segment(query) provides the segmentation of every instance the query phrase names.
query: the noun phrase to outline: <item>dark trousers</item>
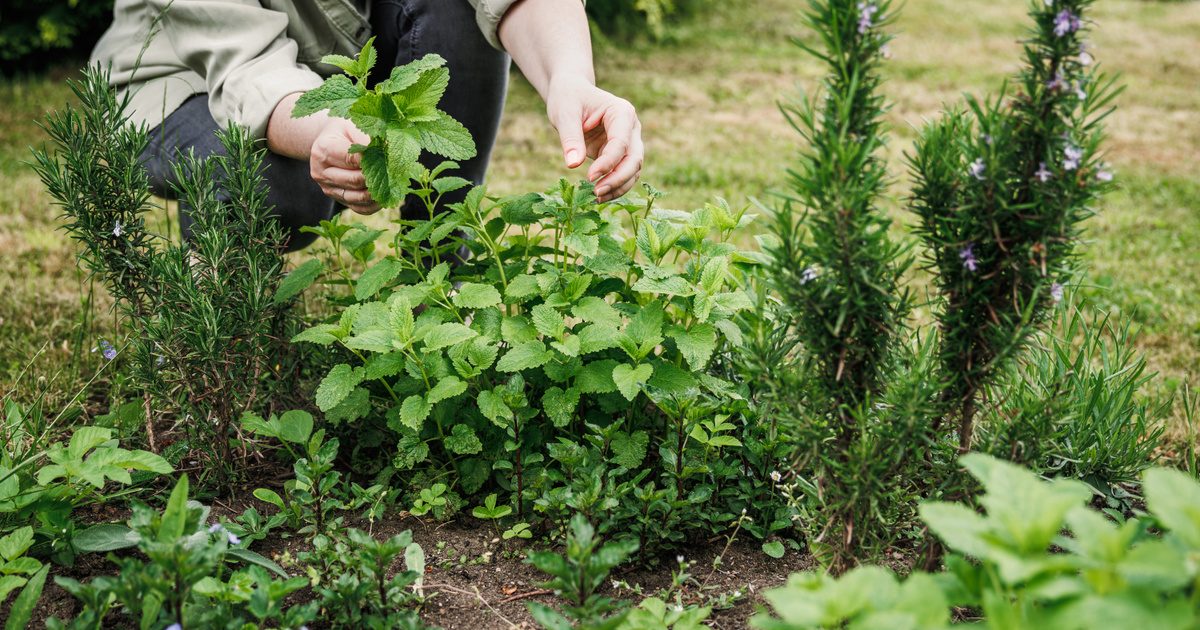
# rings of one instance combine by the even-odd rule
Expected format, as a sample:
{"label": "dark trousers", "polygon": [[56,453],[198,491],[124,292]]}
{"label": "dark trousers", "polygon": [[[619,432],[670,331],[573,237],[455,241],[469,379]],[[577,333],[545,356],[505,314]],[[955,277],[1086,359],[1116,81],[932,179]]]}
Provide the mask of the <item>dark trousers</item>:
{"label": "dark trousers", "polygon": [[[434,52],[446,58],[451,80],[440,107],[470,130],[478,150],[478,156],[462,163],[456,174],[478,184],[483,181],[500,120],[506,93],[509,57],[489,45],[476,25],[474,11],[467,0],[374,0],[370,16],[379,58],[372,80],[387,78],[392,68]],[[185,102],[150,133],[150,141],[142,156],[155,194],[171,198],[172,164],[193,149],[198,157],[225,152],[216,135],[219,127],[208,110],[207,94],[198,94]],[[324,195],[310,176],[309,162],[266,152],[264,177],[268,188],[268,200],[285,229],[289,251],[308,246],[316,236],[299,232],[302,226],[312,226],[332,217],[338,210],[334,201]],[[185,207],[180,208],[181,233],[187,238],[192,222]],[[443,196],[442,204],[457,203],[467,194],[465,189]],[[412,199],[401,210],[406,217],[417,211],[424,215],[424,208],[415,207],[419,200]],[[441,157],[425,154],[421,161],[429,168],[440,162]]]}

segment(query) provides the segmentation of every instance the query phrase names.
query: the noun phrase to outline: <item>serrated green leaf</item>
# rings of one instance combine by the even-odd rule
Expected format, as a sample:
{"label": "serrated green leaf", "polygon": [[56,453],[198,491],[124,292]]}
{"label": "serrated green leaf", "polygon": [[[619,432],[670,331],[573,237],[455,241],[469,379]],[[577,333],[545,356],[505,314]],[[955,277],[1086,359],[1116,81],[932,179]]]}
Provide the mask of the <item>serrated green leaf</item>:
{"label": "serrated green leaf", "polygon": [[680,352],[693,370],[703,370],[706,366],[717,345],[717,335],[716,330],[711,324],[697,324],[688,329],[673,325],[667,331],[667,336],[673,338]]}
{"label": "serrated green leaf", "polygon": [[399,418],[403,425],[415,431],[419,431],[433,406],[421,395],[411,395],[405,399],[401,405]]}
{"label": "serrated green leaf", "polygon": [[299,343],[304,342],[327,346],[339,340],[339,337],[335,333],[339,331],[339,327],[333,324],[319,324],[303,331],[291,338],[291,343]]}
{"label": "serrated green leaf", "polygon": [[346,75],[335,75],[325,80],[323,84],[305,93],[298,99],[293,107],[292,118],[301,118],[327,109],[332,117],[346,118],[349,116],[349,111],[362,94]]}
{"label": "serrated green leaf", "polygon": [[461,455],[470,455],[482,452],[482,444],[475,432],[470,426],[463,424],[455,424],[450,435],[445,437],[443,441],[447,449],[456,454]]}
{"label": "serrated green leaf", "polygon": [[611,348],[618,347],[623,336],[620,331],[606,324],[588,324],[579,331],[580,353],[586,354]]}
{"label": "serrated green leaf", "polygon": [[505,296],[513,299],[517,301],[521,301],[537,295],[540,291],[536,277],[531,275],[523,274],[513,278],[509,283],[505,291]]}
{"label": "serrated green leaf", "polygon": [[479,395],[477,399],[477,403],[482,414],[494,423],[501,427],[506,427],[508,422],[512,419],[512,412],[503,399],[501,395],[491,390],[483,390]]}
{"label": "serrated green leaf", "polygon": [[587,296],[578,301],[572,308],[572,314],[583,321],[595,324],[601,324],[613,328],[619,328],[622,322],[620,315],[616,309],[602,299],[592,296]]}
{"label": "serrated green leaf", "polygon": [[7,561],[13,560],[24,553],[32,545],[33,539],[33,527],[25,526],[3,537],[0,537],[0,558]]}
{"label": "serrated green leaf", "polygon": [[430,152],[452,160],[467,160],[476,156],[476,147],[474,141],[469,132],[462,124],[442,112],[436,119],[428,122],[415,123],[414,127],[419,135],[420,146]]}
{"label": "serrated green leaf", "polygon": [[539,367],[550,361],[553,355],[541,341],[533,340],[512,347],[497,363],[496,369],[502,372],[515,372]]}
{"label": "serrated green leaf", "polygon": [[323,262],[318,259],[310,259],[293,270],[281,281],[276,289],[274,300],[276,304],[284,303],[295,297],[311,286],[316,279],[324,270]]}
{"label": "serrated green leaf", "polygon": [[421,73],[419,78],[410,86],[399,92],[395,96],[402,105],[405,112],[410,118],[415,114],[433,112],[443,96],[449,84],[450,77],[448,68],[443,67],[428,68]]}
{"label": "serrated green leaf", "polygon": [[361,381],[361,373],[347,364],[340,364],[333,367],[319,385],[316,394],[316,404],[321,411],[328,411],[340,403]]}
{"label": "serrated green leaf", "polygon": [[615,360],[605,359],[586,364],[579,372],[576,378],[575,385],[581,392],[590,394],[609,393],[617,391],[617,387],[613,380],[612,375],[614,369],[618,364]]}
{"label": "serrated green leaf", "polygon": [[355,284],[355,296],[357,300],[362,301],[368,300],[395,279],[403,269],[403,264],[398,260],[389,256],[381,259],[373,265],[367,268],[359,277]]}
{"label": "serrated green leaf", "polygon": [[619,364],[613,369],[612,379],[617,388],[626,399],[632,401],[637,395],[653,373],[653,368],[648,364],[642,364],[635,367],[628,364]]}
{"label": "serrated green leaf", "polygon": [[499,291],[493,286],[484,284],[467,282],[462,284],[452,298],[453,304],[461,308],[480,309],[495,306],[501,303],[501,297]]}
{"label": "serrated green leaf", "polygon": [[543,411],[552,421],[555,427],[565,427],[573,418],[580,399],[580,391],[573,387],[564,390],[558,387],[549,387],[542,398]]}
{"label": "serrated green leaf", "polygon": [[640,278],[632,287],[635,291],[643,293],[650,293],[675,296],[689,296],[694,294],[695,290],[687,280],[679,276],[671,276],[667,278],[659,279],[647,277]]}
{"label": "serrated green leaf", "polygon": [[427,54],[421,58],[400,66],[394,67],[388,79],[379,83],[377,87],[383,94],[393,94],[401,92],[416,83],[424,73],[445,65],[445,59],[436,54]]}
{"label": "serrated green leaf", "polygon": [[423,338],[425,352],[430,352],[458,344],[476,337],[478,333],[464,324],[456,323],[443,323],[432,328]]}
{"label": "serrated green leaf", "polygon": [[545,304],[540,304],[535,306],[531,310],[531,319],[534,326],[537,331],[544,336],[556,339],[561,338],[565,330],[565,321],[563,315],[554,308]]}
{"label": "serrated green leaf", "polygon": [[646,455],[649,442],[649,435],[644,431],[636,431],[632,434],[617,432],[612,439],[611,446],[613,453],[612,461],[629,470],[635,470],[640,467]]}
{"label": "serrated green leaf", "polygon": [[640,344],[648,341],[661,340],[664,312],[661,302],[655,300],[642,307],[640,311],[631,319],[625,331],[635,343]]}
{"label": "serrated green leaf", "polygon": [[335,425],[346,422],[357,420],[369,414],[371,409],[371,399],[369,391],[362,387],[355,387],[345,399],[333,408],[325,412],[326,421]]}
{"label": "serrated green leaf", "polygon": [[451,375],[442,378],[428,391],[427,398],[430,404],[434,404],[457,396],[465,392],[467,388],[467,383],[455,376]]}

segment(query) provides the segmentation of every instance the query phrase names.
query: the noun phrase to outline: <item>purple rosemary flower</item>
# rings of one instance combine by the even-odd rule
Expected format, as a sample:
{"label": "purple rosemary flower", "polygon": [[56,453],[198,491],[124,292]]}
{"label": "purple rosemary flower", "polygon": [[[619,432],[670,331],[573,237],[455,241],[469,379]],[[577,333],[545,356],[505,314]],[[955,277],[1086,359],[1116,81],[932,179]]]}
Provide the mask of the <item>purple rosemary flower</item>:
{"label": "purple rosemary flower", "polygon": [[857,6],[860,13],[858,25],[858,34],[866,34],[874,25],[873,18],[879,9],[874,3],[866,2],[860,2]]}
{"label": "purple rosemary flower", "polygon": [[806,284],[814,280],[819,276],[819,272],[815,266],[809,266],[803,270],[800,280],[801,285]]}
{"label": "purple rosemary flower", "polygon": [[123,226],[119,220],[114,222],[114,226],[112,230],[112,235],[115,237],[120,237],[124,232]]}
{"label": "purple rosemary flower", "polygon": [[972,272],[977,270],[978,261],[973,253],[974,243],[968,243],[968,245],[959,252],[959,256],[962,261],[965,268]]}
{"label": "purple rosemary flower", "polygon": [[224,529],[223,525],[220,523],[214,523],[207,529],[210,534],[221,531]]}
{"label": "purple rosemary flower", "polygon": [[1054,32],[1056,36],[1061,37],[1079,30],[1082,26],[1081,20],[1066,8],[1057,14],[1054,21]]}
{"label": "purple rosemary flower", "polygon": [[1056,69],[1053,76],[1046,84],[1047,89],[1051,92],[1061,90],[1066,84],[1061,69]]}
{"label": "purple rosemary flower", "polygon": [[1064,294],[1064,286],[1058,282],[1053,282],[1050,288],[1050,295],[1054,303],[1058,303],[1062,301]]}
{"label": "purple rosemary flower", "polygon": [[1047,168],[1045,162],[1040,162],[1038,170],[1034,174],[1035,179],[1043,183],[1049,181],[1053,175]]}
{"label": "purple rosemary flower", "polygon": [[1079,147],[1072,145],[1068,145],[1064,150],[1065,159],[1063,165],[1064,170],[1072,171],[1077,169],[1083,156],[1083,150]]}
{"label": "purple rosemary flower", "polygon": [[1097,180],[1103,182],[1111,182],[1114,178],[1113,172],[1106,170],[1102,169],[1097,172],[1096,177]]}
{"label": "purple rosemary flower", "polygon": [[101,351],[104,358],[110,361],[116,358],[117,352],[111,343],[104,339],[99,340],[99,348]]}
{"label": "purple rosemary flower", "polygon": [[236,545],[241,542],[240,538],[231,532],[225,531],[227,540],[230,545]]}
{"label": "purple rosemary flower", "polygon": [[165,628],[164,630],[182,630],[182,627],[180,623],[173,623]]}
{"label": "purple rosemary flower", "polygon": [[978,158],[968,167],[969,174],[978,180],[983,181],[985,178],[986,167],[982,158]]}
{"label": "purple rosemary flower", "polygon": [[1080,47],[1078,60],[1081,65],[1086,67],[1094,63],[1094,59],[1090,52],[1090,44],[1087,42],[1081,42]]}
{"label": "purple rosemary flower", "polygon": [[1087,98],[1087,94],[1083,87],[1084,84],[1083,81],[1077,81],[1073,83],[1073,89],[1077,98],[1080,100],[1084,100]]}

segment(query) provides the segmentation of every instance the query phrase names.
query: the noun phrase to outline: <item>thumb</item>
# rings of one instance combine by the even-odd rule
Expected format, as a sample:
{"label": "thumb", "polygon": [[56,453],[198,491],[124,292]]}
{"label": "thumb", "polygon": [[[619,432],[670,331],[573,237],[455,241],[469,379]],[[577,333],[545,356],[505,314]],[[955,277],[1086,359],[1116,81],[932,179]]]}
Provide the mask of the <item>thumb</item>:
{"label": "thumb", "polygon": [[583,163],[586,157],[586,149],[581,116],[563,117],[558,128],[566,166],[572,170]]}

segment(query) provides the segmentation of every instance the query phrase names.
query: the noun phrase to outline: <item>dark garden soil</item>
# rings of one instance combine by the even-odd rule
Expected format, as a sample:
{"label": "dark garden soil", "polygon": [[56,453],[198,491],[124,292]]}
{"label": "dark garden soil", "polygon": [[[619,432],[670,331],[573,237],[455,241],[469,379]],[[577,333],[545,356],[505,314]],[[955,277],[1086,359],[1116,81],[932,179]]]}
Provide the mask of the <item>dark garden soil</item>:
{"label": "dark garden soil", "polygon": [[[477,519],[463,516],[445,523],[405,516],[373,524],[349,517],[346,524],[365,529],[381,540],[409,528],[426,554],[427,571],[424,580],[426,600],[420,615],[427,624],[447,629],[537,628],[526,609],[526,602],[535,601],[557,607],[562,603],[539,584],[547,578],[523,561],[529,542],[500,541],[498,530]],[[784,558],[776,560],[761,552],[759,543],[747,537],[728,546],[724,537],[695,543],[684,554],[694,580],[682,591],[684,603],[711,603],[724,597],[728,605],[715,611],[707,622],[716,629],[748,628],[748,620],[763,604],[762,591],[783,584],[790,573],[812,568],[812,558],[789,549]],[[633,602],[660,594],[672,584],[672,570],[678,566],[675,553],[657,557],[641,557],[616,569],[602,588],[604,595]],[[76,600],[49,579],[30,628],[42,628],[47,617],[70,618],[79,611]],[[51,574],[83,580],[110,572],[113,565],[101,553],[79,556],[75,567],[54,567]],[[250,549],[279,561],[306,549],[303,539],[274,537],[253,544]],[[243,504],[213,503],[213,516],[233,516],[253,504],[264,514],[274,509],[252,500]],[[110,627],[136,627],[120,614],[110,614]],[[99,521],[120,521],[128,514],[97,514]],[[294,595],[292,603],[304,602],[312,594],[307,589]],[[631,588],[614,588],[613,580],[627,583]],[[713,560],[721,554],[721,563],[714,569]],[[400,558],[395,569],[403,569]]]}

